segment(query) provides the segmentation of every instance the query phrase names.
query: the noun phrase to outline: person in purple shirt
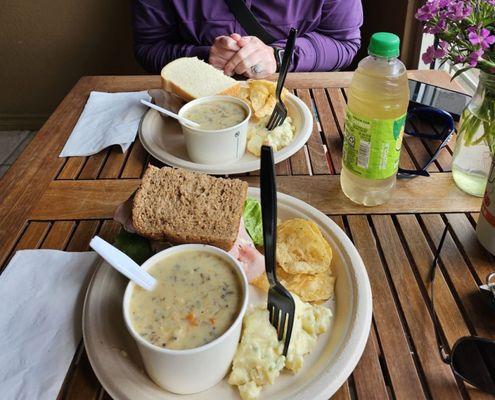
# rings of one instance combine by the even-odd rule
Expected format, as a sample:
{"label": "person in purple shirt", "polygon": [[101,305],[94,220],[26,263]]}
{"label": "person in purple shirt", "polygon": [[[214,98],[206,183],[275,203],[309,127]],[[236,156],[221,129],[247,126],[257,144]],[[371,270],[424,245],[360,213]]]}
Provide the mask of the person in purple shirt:
{"label": "person in purple shirt", "polygon": [[157,73],[169,62],[180,57],[199,57],[229,75],[237,74],[252,78],[262,78],[277,71],[276,48],[283,48],[291,26],[297,28],[298,32],[291,71],[325,71],[341,69],[349,65],[360,47],[360,28],[363,18],[361,0],[245,0],[246,4],[261,24],[277,41],[268,45],[255,36],[249,36],[237,21],[225,2],[221,0],[134,0],[132,4],[133,18],[134,46],[136,58],[148,72]]}

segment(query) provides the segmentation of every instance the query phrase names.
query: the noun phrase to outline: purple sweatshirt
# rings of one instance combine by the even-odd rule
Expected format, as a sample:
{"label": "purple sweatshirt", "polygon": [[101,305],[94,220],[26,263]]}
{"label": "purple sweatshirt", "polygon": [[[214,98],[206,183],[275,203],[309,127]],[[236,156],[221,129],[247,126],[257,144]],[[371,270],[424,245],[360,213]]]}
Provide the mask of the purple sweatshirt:
{"label": "purple sweatshirt", "polygon": [[[343,68],[350,64],[360,46],[360,28],[363,18],[361,0],[244,0],[259,21],[271,35],[278,40],[271,45],[283,47],[291,27],[295,27],[299,30],[291,71],[329,71]],[[136,58],[146,70],[152,73],[158,73],[164,65],[177,58],[187,56],[196,56],[207,61],[211,44],[217,36],[237,33],[243,36],[248,35],[235,19],[225,2],[221,0],[133,0],[133,14],[134,46]]]}

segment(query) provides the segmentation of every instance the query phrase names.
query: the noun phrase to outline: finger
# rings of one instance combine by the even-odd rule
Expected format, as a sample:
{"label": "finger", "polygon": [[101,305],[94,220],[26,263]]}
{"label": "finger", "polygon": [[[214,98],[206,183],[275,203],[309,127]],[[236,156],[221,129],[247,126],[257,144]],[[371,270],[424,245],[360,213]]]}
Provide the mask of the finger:
{"label": "finger", "polygon": [[242,38],[241,35],[238,34],[238,33],[234,33],[230,35],[231,38],[237,42],[238,41]]}
{"label": "finger", "polygon": [[243,36],[245,37],[241,37],[237,42],[237,43],[239,47],[243,47],[247,45],[251,40],[251,37],[249,36]]}
{"label": "finger", "polygon": [[251,71],[251,67],[252,67],[257,64],[262,68],[263,61],[260,52],[259,53],[258,51],[253,53],[246,58],[239,62],[234,70],[236,74],[240,75],[245,74],[251,76],[256,75]]}
{"label": "finger", "polygon": [[252,46],[248,46],[241,48],[226,64],[224,68],[224,73],[228,75],[232,75],[235,69],[239,63],[248,57],[254,52],[257,50],[256,47]]}
{"label": "finger", "polygon": [[215,39],[214,47],[216,45],[217,45],[224,49],[233,51],[237,51],[241,49],[240,48],[237,43],[237,41],[232,38],[228,36],[221,36]]}

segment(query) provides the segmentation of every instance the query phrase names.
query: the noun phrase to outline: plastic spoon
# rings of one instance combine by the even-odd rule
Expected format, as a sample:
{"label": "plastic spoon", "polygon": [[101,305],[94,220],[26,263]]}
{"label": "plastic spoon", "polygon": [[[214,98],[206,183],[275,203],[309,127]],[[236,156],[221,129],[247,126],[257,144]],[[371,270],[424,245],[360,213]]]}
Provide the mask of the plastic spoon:
{"label": "plastic spoon", "polygon": [[142,288],[149,291],[153,290],[157,280],[145,271],[128,256],[98,236],[94,236],[90,243],[90,247],[94,250],[113,267]]}
{"label": "plastic spoon", "polygon": [[141,103],[151,108],[169,116],[178,120],[184,123],[197,128],[201,125],[181,116],[173,112],[156,105],[143,99],[140,99]]}

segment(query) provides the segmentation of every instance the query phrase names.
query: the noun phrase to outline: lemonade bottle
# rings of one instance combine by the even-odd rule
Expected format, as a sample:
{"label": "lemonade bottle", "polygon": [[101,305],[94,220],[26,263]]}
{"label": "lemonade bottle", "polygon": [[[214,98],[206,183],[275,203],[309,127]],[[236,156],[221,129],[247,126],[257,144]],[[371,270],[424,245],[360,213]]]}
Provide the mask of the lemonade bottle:
{"label": "lemonade bottle", "polygon": [[381,32],[373,34],[368,49],[369,56],[360,62],[353,76],[348,92],[348,104],[344,131],[343,162],[340,181],[342,189],[346,196],[355,202],[367,206],[381,205],[388,200],[395,185],[409,97],[409,92],[406,69],[403,63],[398,59],[400,42],[399,36],[391,33]]}

